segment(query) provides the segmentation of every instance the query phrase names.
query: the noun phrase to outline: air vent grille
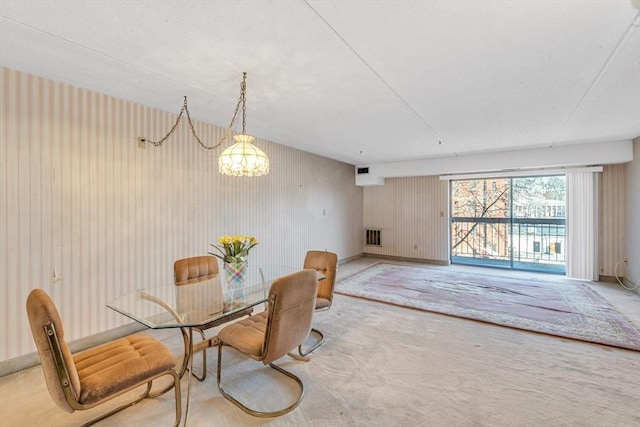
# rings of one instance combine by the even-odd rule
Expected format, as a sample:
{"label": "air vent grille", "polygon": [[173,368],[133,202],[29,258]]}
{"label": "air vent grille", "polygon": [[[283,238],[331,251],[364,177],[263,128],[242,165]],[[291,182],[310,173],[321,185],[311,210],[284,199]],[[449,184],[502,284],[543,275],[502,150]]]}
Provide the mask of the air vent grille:
{"label": "air vent grille", "polygon": [[379,229],[365,229],[365,245],[372,246],[381,246],[381,230]]}

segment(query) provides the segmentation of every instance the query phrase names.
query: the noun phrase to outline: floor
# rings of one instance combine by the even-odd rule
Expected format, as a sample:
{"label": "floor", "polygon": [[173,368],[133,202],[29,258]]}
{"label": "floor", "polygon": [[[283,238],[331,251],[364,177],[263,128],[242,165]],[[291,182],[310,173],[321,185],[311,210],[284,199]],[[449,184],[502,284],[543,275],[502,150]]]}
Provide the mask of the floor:
{"label": "floor", "polygon": [[[209,350],[208,378],[203,382],[191,381],[191,405],[188,426],[243,426],[247,425],[290,426],[558,426],[640,426],[640,354],[636,352],[539,334],[343,296],[336,295],[332,309],[317,315],[313,323],[327,334],[327,342],[312,354],[312,360],[306,363],[284,358],[278,364],[301,376],[306,388],[304,401],[292,413],[273,419],[261,419],[248,416],[220,396],[215,383],[217,355],[215,349]],[[69,414],[57,408],[48,395],[40,366],[0,378],[0,426],[70,426],[79,425],[101,413],[105,407]],[[279,384],[271,369],[242,358],[231,351],[224,353],[224,378],[238,394],[250,387],[245,397],[256,405],[278,405],[287,400],[292,386]],[[148,399],[99,423],[100,426],[145,426],[172,425],[174,411],[172,392],[155,399]],[[640,295],[625,290],[617,284],[597,282],[592,287],[640,328]],[[463,266],[439,267],[469,270],[479,273],[553,279],[555,276]],[[362,258],[338,267],[338,277],[346,277],[380,260],[375,258]],[[182,350],[178,333],[166,331],[148,331],[167,344],[178,357]],[[181,382],[186,395],[186,376]],[[196,370],[201,365],[197,357]]]}

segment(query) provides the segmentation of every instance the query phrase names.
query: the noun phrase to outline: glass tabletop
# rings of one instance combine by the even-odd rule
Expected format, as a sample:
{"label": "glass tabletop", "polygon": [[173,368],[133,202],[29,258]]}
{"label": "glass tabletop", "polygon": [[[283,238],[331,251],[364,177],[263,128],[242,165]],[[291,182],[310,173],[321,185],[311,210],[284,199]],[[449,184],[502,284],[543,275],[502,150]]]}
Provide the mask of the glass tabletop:
{"label": "glass tabletop", "polygon": [[[243,285],[230,285],[226,283],[224,272],[222,271],[211,279],[189,284],[177,286],[173,284],[162,286],[140,289],[122,296],[108,303],[108,307],[153,329],[200,326],[231,315],[246,308],[265,302],[272,282],[277,278],[300,270],[300,268],[279,265],[253,266],[249,265],[245,274]],[[318,274],[319,281],[323,275]]]}

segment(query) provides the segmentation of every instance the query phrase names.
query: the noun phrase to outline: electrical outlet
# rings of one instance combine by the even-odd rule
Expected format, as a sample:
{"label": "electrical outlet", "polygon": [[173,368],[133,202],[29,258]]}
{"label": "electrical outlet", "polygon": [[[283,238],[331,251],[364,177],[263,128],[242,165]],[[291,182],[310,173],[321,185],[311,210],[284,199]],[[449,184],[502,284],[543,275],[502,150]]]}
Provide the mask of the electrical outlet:
{"label": "electrical outlet", "polygon": [[146,142],[145,138],[141,137],[139,137],[137,138],[138,148],[142,148],[142,149],[146,148]]}

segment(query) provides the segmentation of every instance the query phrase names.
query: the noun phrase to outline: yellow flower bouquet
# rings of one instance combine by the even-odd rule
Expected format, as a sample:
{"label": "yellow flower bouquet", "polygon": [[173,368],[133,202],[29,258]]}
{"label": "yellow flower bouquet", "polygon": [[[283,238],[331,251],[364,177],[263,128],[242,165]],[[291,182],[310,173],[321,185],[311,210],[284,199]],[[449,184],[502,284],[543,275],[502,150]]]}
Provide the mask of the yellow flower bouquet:
{"label": "yellow flower bouquet", "polygon": [[242,263],[247,261],[249,250],[258,244],[257,239],[252,236],[239,235],[235,236],[223,236],[219,238],[219,245],[210,244],[218,251],[216,252],[207,252],[211,255],[213,255],[221,259],[225,263]]}

